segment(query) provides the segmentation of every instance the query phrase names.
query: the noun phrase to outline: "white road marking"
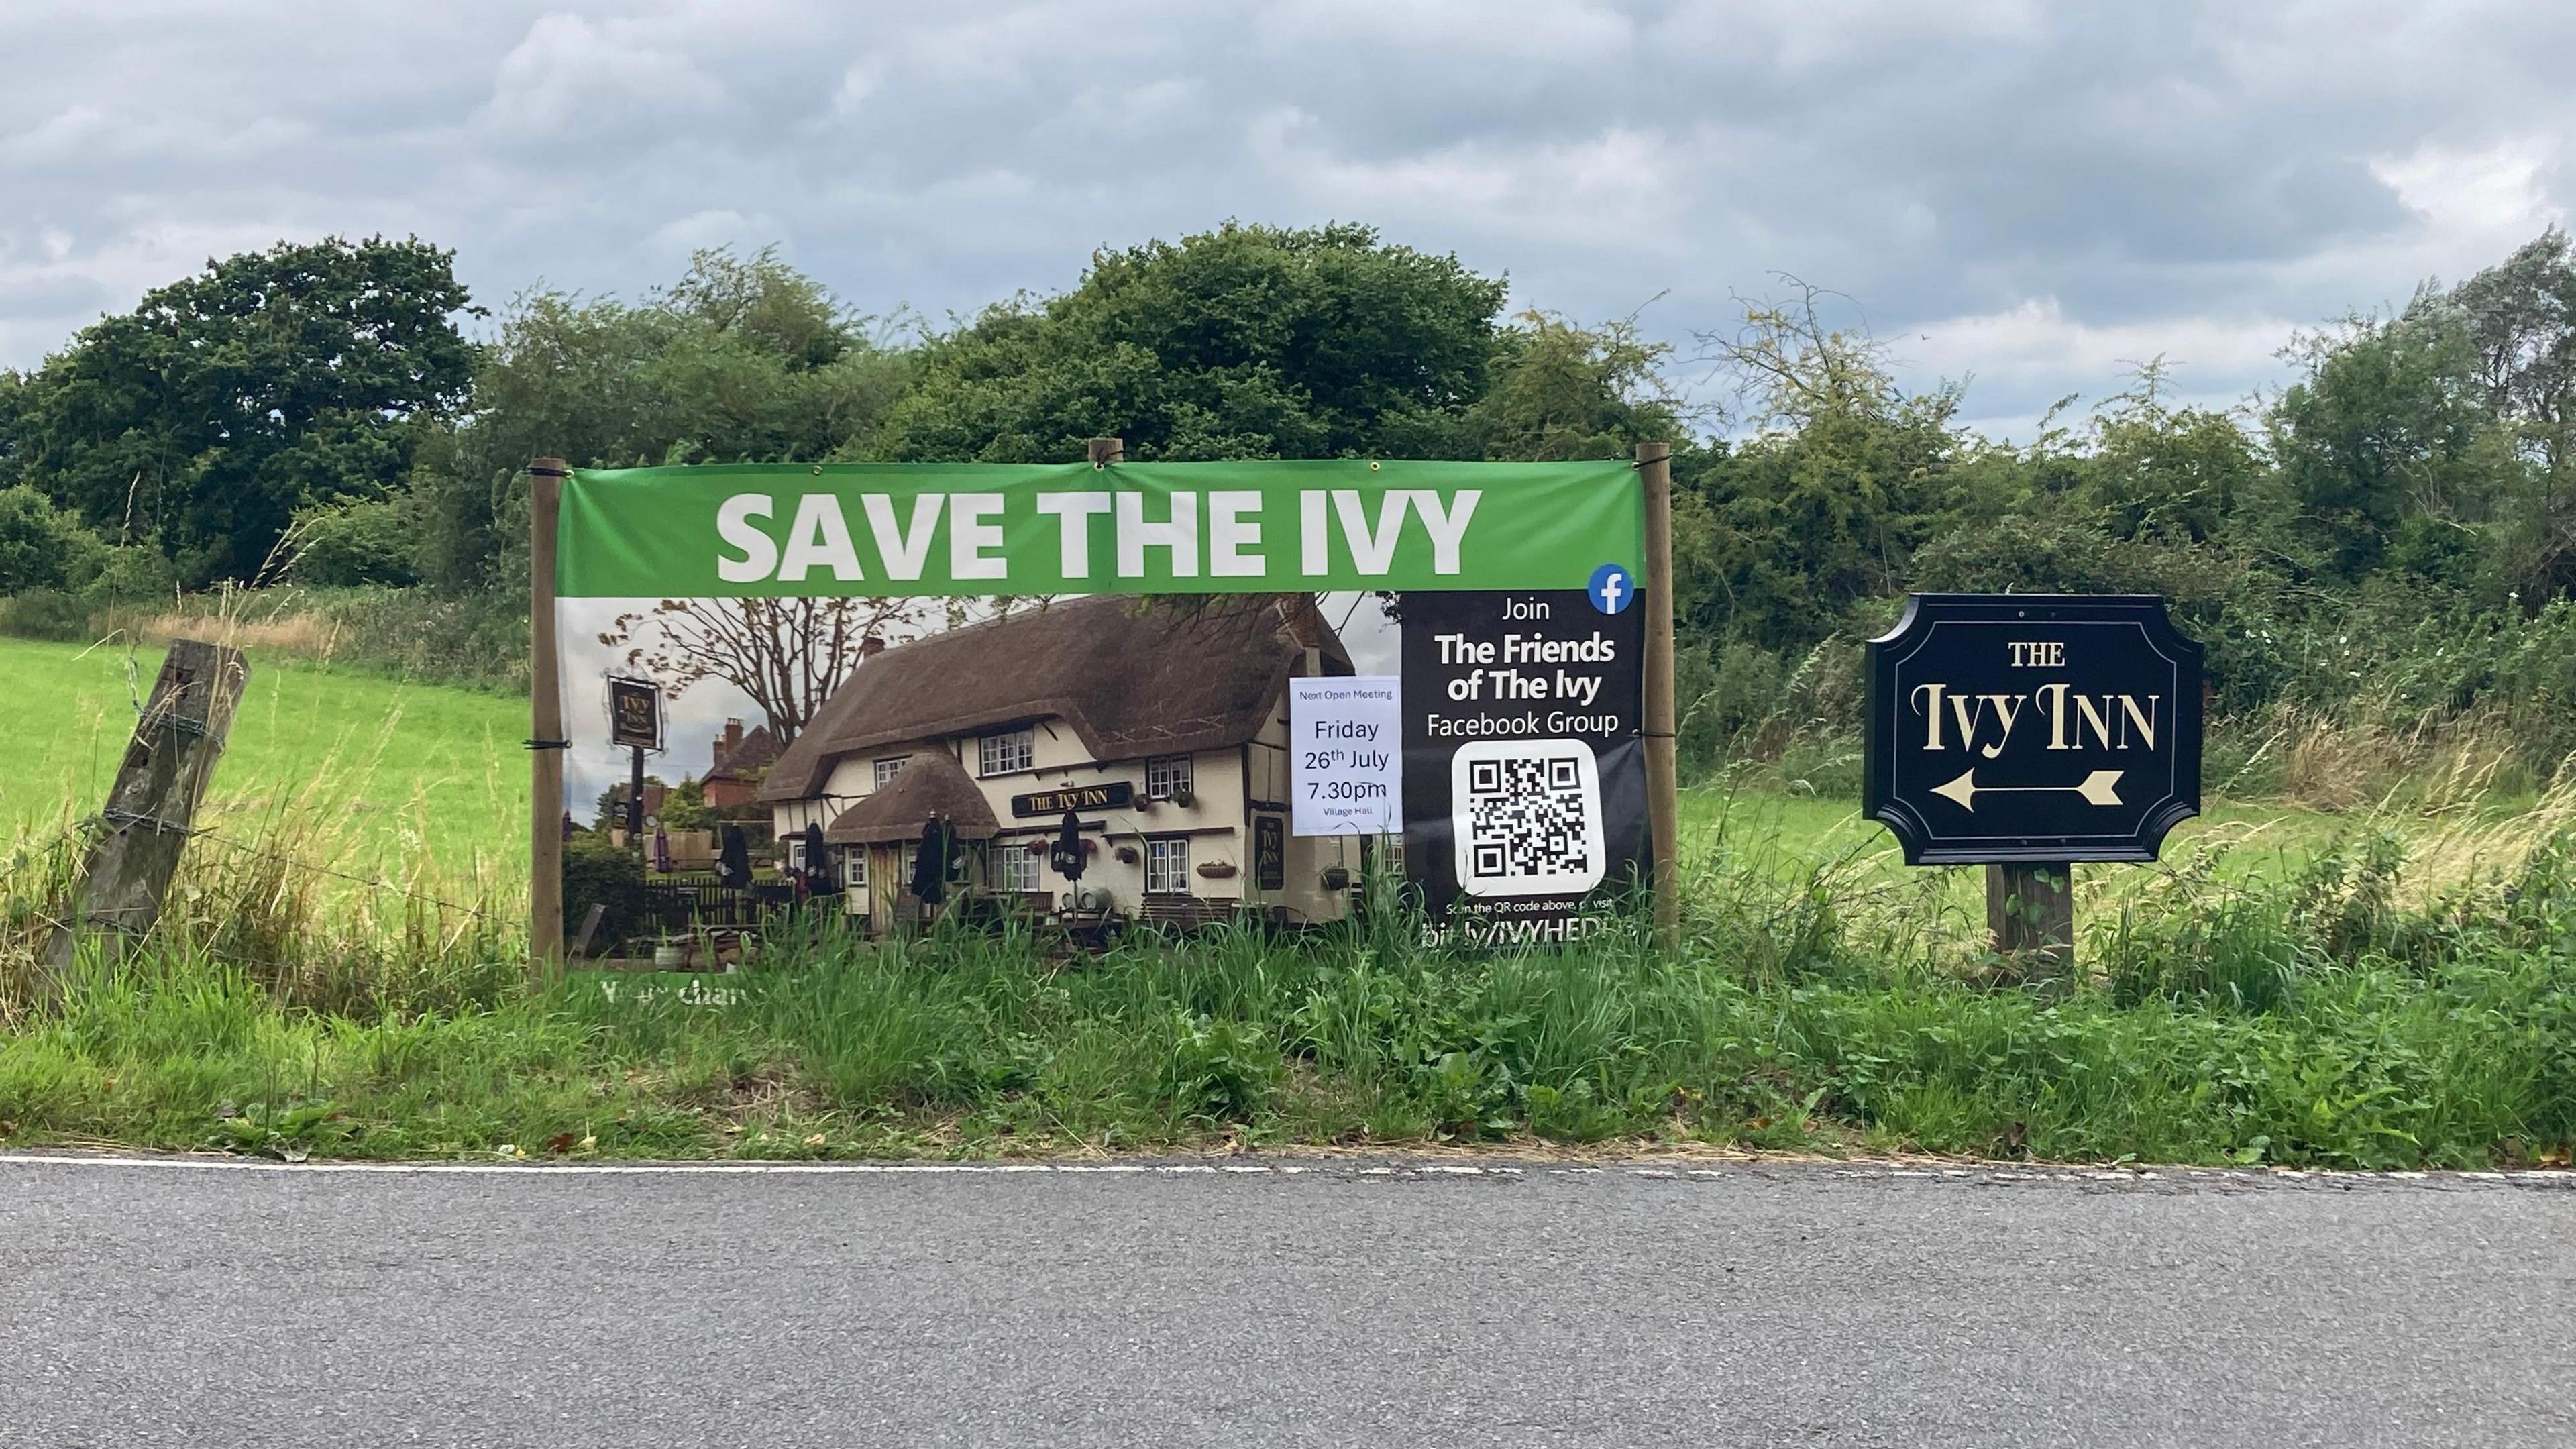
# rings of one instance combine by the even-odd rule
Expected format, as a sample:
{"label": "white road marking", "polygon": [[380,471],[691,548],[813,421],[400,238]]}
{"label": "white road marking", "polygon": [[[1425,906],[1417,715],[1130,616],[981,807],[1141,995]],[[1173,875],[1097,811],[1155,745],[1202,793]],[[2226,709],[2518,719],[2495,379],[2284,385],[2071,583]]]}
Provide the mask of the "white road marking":
{"label": "white road marking", "polygon": [[[556,1159],[289,1162],[228,1156],[53,1153],[0,1151],[0,1166],[189,1169],[298,1174],[481,1175],[535,1178],[577,1176],[1004,1176],[1008,1175],[1287,1176],[1338,1171],[1366,1177],[1522,1177],[1534,1170],[1561,1177],[1621,1176],[1641,1179],[1737,1181],[1754,1171],[1823,1164],[1753,1160],[1724,1167],[1679,1168],[1653,1163],[1533,1166],[1428,1161],[1363,1163],[1312,1159],[1301,1162],[1131,1162],[567,1161]],[[2495,1183],[2576,1191],[2576,1171],[2546,1170],[2444,1172],[2194,1168],[2187,1175],[2249,1184],[2371,1181],[2394,1184]],[[1864,1180],[1973,1180],[1991,1183],[2129,1182],[2144,1185],[2175,1181],[2156,1170],[2027,1165],[1926,1169],[1889,1164],[1847,1163],[1823,1168],[1831,1176]]]}

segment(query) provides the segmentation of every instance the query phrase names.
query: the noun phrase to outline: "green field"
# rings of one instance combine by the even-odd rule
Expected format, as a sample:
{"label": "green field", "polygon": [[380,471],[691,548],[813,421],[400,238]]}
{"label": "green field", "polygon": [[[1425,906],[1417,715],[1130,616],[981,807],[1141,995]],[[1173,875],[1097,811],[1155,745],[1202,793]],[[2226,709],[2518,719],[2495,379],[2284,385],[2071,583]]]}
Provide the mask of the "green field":
{"label": "green field", "polygon": [[[350,672],[254,653],[249,680],[201,821],[225,839],[284,841],[333,869],[352,874],[467,885],[523,880],[527,813],[525,762],[526,706],[519,699]],[[18,727],[0,735],[0,838],[38,839],[98,807],[143,698],[160,664],[161,648],[91,647],[0,639],[0,673],[20,711]]]}

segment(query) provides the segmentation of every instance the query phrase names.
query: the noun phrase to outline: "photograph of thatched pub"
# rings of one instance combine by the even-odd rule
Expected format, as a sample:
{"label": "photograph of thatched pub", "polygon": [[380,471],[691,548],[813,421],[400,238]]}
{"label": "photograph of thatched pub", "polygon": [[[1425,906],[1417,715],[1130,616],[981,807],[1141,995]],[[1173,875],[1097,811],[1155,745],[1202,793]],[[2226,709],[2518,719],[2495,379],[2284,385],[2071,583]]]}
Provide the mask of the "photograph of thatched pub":
{"label": "photograph of thatched pub", "polygon": [[[1336,920],[1347,914],[1362,847],[1353,837],[1301,838],[1288,833],[1287,688],[1291,676],[1355,672],[1341,641],[1308,595],[1154,601],[1100,595],[1035,607],[871,653],[772,764],[759,790],[796,870],[817,827],[856,924],[882,935],[943,910],[988,915],[1014,910],[1063,922],[1193,926],[1238,919],[1284,928]],[[958,844],[940,903],[923,899],[915,850],[930,831],[950,833]],[[1062,872],[1069,841],[1080,840],[1078,876]]]}

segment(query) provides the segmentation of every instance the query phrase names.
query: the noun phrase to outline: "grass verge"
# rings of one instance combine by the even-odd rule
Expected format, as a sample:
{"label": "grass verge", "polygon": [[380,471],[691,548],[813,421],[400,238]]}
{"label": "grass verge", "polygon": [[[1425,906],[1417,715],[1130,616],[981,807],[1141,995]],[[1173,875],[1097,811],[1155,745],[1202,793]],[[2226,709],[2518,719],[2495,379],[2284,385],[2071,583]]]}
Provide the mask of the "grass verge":
{"label": "grass verge", "polygon": [[120,965],[85,959],[53,998],[36,991],[29,967],[62,855],[22,854],[9,879],[0,960],[0,1137],[14,1145],[98,1143],[282,1155],[977,1156],[1230,1146],[1619,1143],[2371,1167],[2475,1167],[2560,1162],[2576,1132],[2576,851],[2563,794],[2535,810],[2435,839],[2361,828],[2269,873],[2242,869],[2216,846],[2091,909],[2082,975],[2017,985],[1952,922],[1936,872],[1888,878],[1873,859],[1805,854],[1730,813],[1693,869],[1684,949],[1666,956],[1627,930],[1566,950],[1479,956],[1420,947],[1398,902],[1382,900],[1369,925],[1282,943],[1242,932],[1137,941],[1077,966],[1051,960],[1030,938],[941,932],[897,948],[812,931],[773,938],[758,971],[698,980],[581,978],[526,991],[505,904],[458,909],[467,882],[354,911],[274,862],[318,848],[277,815],[266,852],[198,852],[166,927]]}

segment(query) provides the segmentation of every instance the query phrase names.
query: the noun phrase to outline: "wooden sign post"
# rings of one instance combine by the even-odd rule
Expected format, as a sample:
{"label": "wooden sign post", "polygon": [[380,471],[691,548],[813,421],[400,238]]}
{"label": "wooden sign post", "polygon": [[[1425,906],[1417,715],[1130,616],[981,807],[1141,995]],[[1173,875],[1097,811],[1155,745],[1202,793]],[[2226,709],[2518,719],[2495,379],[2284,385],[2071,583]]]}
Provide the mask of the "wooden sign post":
{"label": "wooden sign post", "polygon": [[246,681],[247,665],[239,650],[184,638],[172,643],[118,769],[62,924],[47,942],[43,963],[49,978],[71,965],[79,940],[104,935],[117,954],[152,928],[193,826],[193,812],[202,801]]}
{"label": "wooden sign post", "polygon": [[557,539],[561,493],[566,466],[561,458],[540,458],[531,463],[531,739],[531,863],[529,939],[531,971],[541,979],[558,970],[563,954],[562,868],[564,751],[568,748],[562,712],[556,609]]}
{"label": "wooden sign post", "polygon": [[1679,918],[1676,728],[1670,450],[1668,442],[1637,444],[1636,459],[1643,485],[1645,516],[1645,582],[1646,634],[1643,687],[1643,736],[1652,863],[1655,929],[1659,944],[1667,951],[1677,949]]}
{"label": "wooden sign post", "polygon": [[2202,648],[2173,628],[2161,599],[2147,596],[1915,595],[1895,630],[1870,643],[1864,812],[1896,834],[1908,864],[1987,864],[1989,925],[1998,954],[2062,970],[2073,961],[2072,862],[2150,861],[2171,827],[2200,810]]}

